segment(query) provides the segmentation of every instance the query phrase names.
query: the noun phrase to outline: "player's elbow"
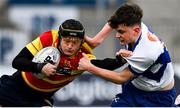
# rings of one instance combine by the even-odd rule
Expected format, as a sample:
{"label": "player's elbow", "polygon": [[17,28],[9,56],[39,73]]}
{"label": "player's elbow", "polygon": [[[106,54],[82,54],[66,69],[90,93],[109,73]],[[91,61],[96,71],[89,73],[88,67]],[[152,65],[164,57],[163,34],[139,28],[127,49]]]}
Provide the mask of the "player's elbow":
{"label": "player's elbow", "polygon": [[115,80],[117,81],[113,81],[114,83],[120,85],[126,82],[121,80]]}
{"label": "player's elbow", "polygon": [[18,65],[17,67],[17,60],[15,58],[12,62],[12,67],[16,69],[17,69]]}
{"label": "player's elbow", "polygon": [[114,83],[120,85],[128,81],[129,79],[129,78],[122,76],[117,77],[119,78],[115,78],[117,79],[113,81]]}
{"label": "player's elbow", "polygon": [[91,47],[94,48],[98,46],[101,42],[99,41],[94,41],[90,43]]}
{"label": "player's elbow", "polygon": [[94,40],[91,45],[93,46],[91,47],[95,47],[94,48],[101,44],[103,40]]}

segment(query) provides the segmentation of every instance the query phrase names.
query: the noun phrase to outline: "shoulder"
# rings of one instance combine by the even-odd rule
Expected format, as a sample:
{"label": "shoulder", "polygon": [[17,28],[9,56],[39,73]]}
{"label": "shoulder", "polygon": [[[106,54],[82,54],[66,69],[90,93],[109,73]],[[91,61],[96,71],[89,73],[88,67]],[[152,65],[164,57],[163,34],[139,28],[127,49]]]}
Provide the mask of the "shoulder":
{"label": "shoulder", "polygon": [[155,59],[162,53],[163,53],[164,45],[162,41],[156,36],[156,34],[151,31],[147,28],[148,27],[144,25],[142,28],[141,40],[140,41],[136,47],[134,51],[134,53],[137,53],[139,55],[146,56],[144,57],[150,58],[154,60]]}
{"label": "shoulder", "polygon": [[41,36],[38,37],[42,38],[44,37],[48,38],[46,37],[58,36],[58,30],[48,30],[50,31],[46,31],[39,35]]}
{"label": "shoulder", "polygon": [[90,45],[85,42],[82,44],[81,51],[87,54],[92,54],[94,52],[92,51],[93,49]]}
{"label": "shoulder", "polygon": [[164,46],[158,39],[156,40],[157,39],[153,37],[151,37],[155,39],[149,39],[148,35],[144,35],[146,36],[143,36],[141,40],[133,52],[133,55],[130,57],[126,58],[127,62],[135,69],[135,68],[140,71],[144,71],[151,66],[164,51]]}
{"label": "shoulder", "polygon": [[41,42],[43,46],[44,47],[51,46],[58,38],[58,30],[51,30],[47,31],[43,33],[39,36]]}

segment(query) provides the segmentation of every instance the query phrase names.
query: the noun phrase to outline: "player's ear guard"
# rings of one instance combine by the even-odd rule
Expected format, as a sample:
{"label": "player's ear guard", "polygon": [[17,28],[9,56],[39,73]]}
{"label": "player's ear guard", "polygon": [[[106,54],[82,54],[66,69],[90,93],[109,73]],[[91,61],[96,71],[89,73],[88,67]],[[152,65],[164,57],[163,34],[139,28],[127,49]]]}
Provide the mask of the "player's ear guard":
{"label": "player's ear guard", "polygon": [[83,30],[79,30],[65,29],[61,26],[63,25],[60,25],[58,34],[60,34],[58,35],[63,37],[67,36],[78,37],[82,39],[84,39],[85,32],[84,28]]}

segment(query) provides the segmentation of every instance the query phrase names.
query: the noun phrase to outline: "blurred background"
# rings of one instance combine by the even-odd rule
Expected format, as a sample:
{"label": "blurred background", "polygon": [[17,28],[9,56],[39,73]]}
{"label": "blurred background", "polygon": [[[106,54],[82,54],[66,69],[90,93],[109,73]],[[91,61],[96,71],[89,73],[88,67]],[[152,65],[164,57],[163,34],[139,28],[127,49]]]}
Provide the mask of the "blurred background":
{"label": "blurred background", "polygon": [[[59,24],[60,24],[65,20],[70,18],[74,18],[80,20],[85,27],[87,36],[94,37],[96,33],[98,33],[116,9],[124,2],[134,2],[140,5],[144,11],[144,15],[143,19],[144,23],[148,25],[166,44],[170,52],[174,66],[175,72],[176,88],[179,95],[180,93],[180,85],[178,85],[180,82],[180,41],[180,12],[178,12],[180,5],[180,0],[0,0],[0,76],[4,74],[13,74],[16,70],[12,68],[11,63],[13,59],[25,45],[37,37],[41,33],[48,30],[53,29],[58,29]],[[110,103],[115,94],[121,92],[121,85],[117,85],[113,84],[86,72],[73,82],[64,88],[58,91],[54,96],[55,102],[55,106],[109,106]],[[121,47],[114,37],[114,33],[111,33],[109,37],[99,46],[93,51],[97,57],[97,58],[114,57],[115,54]]]}

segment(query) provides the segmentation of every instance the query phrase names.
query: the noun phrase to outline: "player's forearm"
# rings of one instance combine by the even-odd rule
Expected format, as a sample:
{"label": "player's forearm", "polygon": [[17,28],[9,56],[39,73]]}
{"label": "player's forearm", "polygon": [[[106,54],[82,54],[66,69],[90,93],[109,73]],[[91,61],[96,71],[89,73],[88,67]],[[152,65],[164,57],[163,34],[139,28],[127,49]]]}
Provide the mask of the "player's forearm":
{"label": "player's forearm", "polygon": [[27,47],[23,48],[19,54],[15,57],[12,63],[13,68],[23,71],[36,72],[40,72],[40,71],[45,64],[41,64],[35,63],[31,61],[33,57],[33,55],[29,52],[27,48],[25,48]]}
{"label": "player's forearm", "polygon": [[97,44],[95,45],[98,45],[104,41],[104,39],[106,39],[109,35],[109,33],[113,30],[109,25],[107,22],[98,34],[96,34],[96,35],[93,39]]}
{"label": "player's forearm", "polygon": [[96,42],[92,40],[94,39],[86,35],[85,38],[86,44],[87,42],[89,46],[90,45],[93,49],[94,48],[97,46],[97,42]]}
{"label": "player's forearm", "polygon": [[127,79],[123,78],[123,74],[121,77],[120,73],[115,72],[110,70],[103,69],[93,65],[91,66],[86,70],[89,72],[101,77],[107,80],[117,84],[123,84],[126,80]]}
{"label": "player's forearm", "polygon": [[96,36],[95,36],[92,38],[91,38],[87,36],[85,36],[85,39],[88,44],[93,47],[93,48],[98,46],[98,45],[104,41],[104,39],[106,39],[111,31],[112,31],[112,28],[108,25],[110,24],[106,23],[100,32],[97,33]]}

